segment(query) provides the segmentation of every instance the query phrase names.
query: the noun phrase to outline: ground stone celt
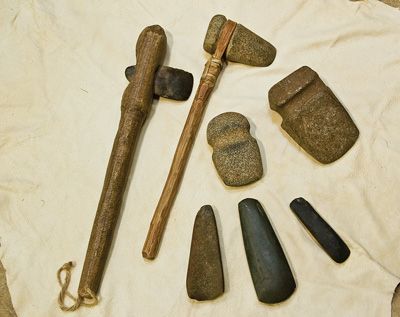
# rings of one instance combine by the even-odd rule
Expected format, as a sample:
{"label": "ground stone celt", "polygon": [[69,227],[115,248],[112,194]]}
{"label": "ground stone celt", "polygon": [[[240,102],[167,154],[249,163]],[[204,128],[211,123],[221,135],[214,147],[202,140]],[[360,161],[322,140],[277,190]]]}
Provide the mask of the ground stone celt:
{"label": "ground stone celt", "polygon": [[254,199],[246,198],[239,203],[239,208],[240,220],[245,250],[251,275],[258,299],[264,303],[273,304],[281,302],[290,297],[295,290],[296,284],[291,270],[280,243],[266,214],[260,203]]}
{"label": "ground stone celt", "polygon": [[197,214],[194,225],[186,283],[187,293],[190,298],[201,301],[214,299],[224,293],[224,280],[217,226],[212,206],[206,205],[201,208]]}
{"label": "ground stone celt", "polygon": [[315,210],[304,198],[300,197],[295,199],[291,202],[290,207],[294,213],[305,226],[321,247],[336,263],[341,263],[347,260],[350,255],[350,251],[346,244],[334,230],[330,226]]}

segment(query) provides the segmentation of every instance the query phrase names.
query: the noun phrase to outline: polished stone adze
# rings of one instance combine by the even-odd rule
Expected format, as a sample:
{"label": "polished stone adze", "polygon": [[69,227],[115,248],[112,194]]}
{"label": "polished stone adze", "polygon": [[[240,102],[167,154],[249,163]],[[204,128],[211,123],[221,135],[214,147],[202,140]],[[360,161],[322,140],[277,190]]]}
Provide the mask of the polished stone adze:
{"label": "polished stone adze", "polygon": [[239,203],[239,210],[243,239],[248,263],[251,275],[258,299],[262,302],[270,304],[278,303],[283,301],[290,297],[296,288],[296,284],[289,265],[279,241],[267,216],[260,203],[254,199],[246,198]]}
{"label": "polished stone adze", "polygon": [[321,247],[336,263],[341,263],[347,260],[350,255],[350,251],[346,244],[334,230],[330,226],[315,210],[304,198],[300,197],[295,199],[290,203],[290,207],[294,213],[305,226]]}
{"label": "polished stone adze", "polygon": [[[161,97],[180,101],[187,100],[192,92],[193,84],[193,75],[190,73],[183,70],[166,66],[160,66],[157,70],[155,74],[154,85],[154,95],[157,97]],[[130,66],[126,68],[125,73],[126,78],[131,82],[134,78],[136,66]]]}
{"label": "polished stone adze", "polygon": [[186,282],[187,293],[190,298],[201,301],[214,299],[223,294],[224,290],[224,280],[217,226],[213,210],[211,206],[205,205],[198,211],[193,228],[192,240]]}

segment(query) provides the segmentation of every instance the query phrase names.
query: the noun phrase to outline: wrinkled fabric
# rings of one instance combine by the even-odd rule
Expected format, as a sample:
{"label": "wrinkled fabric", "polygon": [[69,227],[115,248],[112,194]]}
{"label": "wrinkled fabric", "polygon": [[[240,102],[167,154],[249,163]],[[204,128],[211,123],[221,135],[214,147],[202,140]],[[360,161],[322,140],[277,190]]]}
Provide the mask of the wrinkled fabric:
{"label": "wrinkled fabric", "polygon": [[[169,48],[164,64],[193,72],[196,88],[208,55],[201,48],[208,23],[213,15],[220,13],[244,25],[272,43],[277,49],[277,56],[271,67],[259,68],[229,63],[223,72],[209,103],[169,220],[158,257],[152,262],[142,260],[141,249],[168,172],[176,146],[194,95],[186,102],[156,100],[142,131],[112,248],[100,290],[99,306],[79,309],[73,316],[362,316],[389,316],[392,294],[400,275],[399,222],[398,192],[400,185],[400,127],[398,122],[400,113],[400,12],[377,1],[318,0],[244,1],[122,1],[108,2],[86,1],[41,1],[3,0],[0,9],[0,258],[7,270],[7,278],[13,303],[18,316],[67,316],[58,308],[57,297],[60,290],[55,273],[65,261],[76,261],[69,290],[76,293],[87,245],[120,115],[120,99],[127,84],[124,68],[135,63],[135,46],[138,35],[145,26],[158,23],[166,30]],[[359,140],[344,157],[330,165],[321,165],[308,156],[280,127],[281,117],[269,109],[267,93],[271,86],[304,64],[316,71],[347,109],[360,131]],[[297,290],[286,302],[271,306],[258,302],[247,265],[241,233],[237,204],[245,197],[256,198],[263,204],[282,244],[296,278]],[[206,125],[214,116],[227,111],[240,112],[250,120],[252,135],[258,140],[264,164],[264,176],[259,182],[240,188],[225,187],[211,161],[212,149],[206,141]],[[198,303],[188,299],[185,284],[193,222],[197,211],[206,203],[214,207],[218,224],[226,284],[226,293],[215,301]],[[337,265],[317,246],[290,211],[290,200],[304,196],[349,245],[352,254],[344,264]]]}

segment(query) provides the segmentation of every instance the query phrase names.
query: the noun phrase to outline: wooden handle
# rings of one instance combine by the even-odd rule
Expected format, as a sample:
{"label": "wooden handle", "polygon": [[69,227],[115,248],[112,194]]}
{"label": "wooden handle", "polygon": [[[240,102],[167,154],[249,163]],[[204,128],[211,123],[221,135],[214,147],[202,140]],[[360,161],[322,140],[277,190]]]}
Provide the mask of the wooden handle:
{"label": "wooden handle", "polygon": [[91,293],[97,294],[112,241],[116,224],[119,216],[124,193],[129,175],[130,168],[138,137],[151,105],[153,93],[154,75],[165,54],[166,46],[166,36],[161,26],[151,26],[144,29],[138,39],[136,52],[137,58],[137,64],[134,78],[129,84],[124,93],[121,104],[121,118],[108,165],[102,192],[92,229],[82,273],[78,291],[79,297],[89,298]]}
{"label": "wooden handle", "polygon": [[236,26],[235,22],[228,20],[225,24],[218,39],[216,51],[206,65],[198,88],[192,105],[178,143],[173,160],[164,188],[153,216],[144,246],[142,252],[143,257],[147,259],[154,259],[157,255],[161,240],[170,212],[172,205],[177,193],[188,159],[193,144],[198,130],[210,95],[215,85],[217,79],[222,69],[222,57],[224,53]]}

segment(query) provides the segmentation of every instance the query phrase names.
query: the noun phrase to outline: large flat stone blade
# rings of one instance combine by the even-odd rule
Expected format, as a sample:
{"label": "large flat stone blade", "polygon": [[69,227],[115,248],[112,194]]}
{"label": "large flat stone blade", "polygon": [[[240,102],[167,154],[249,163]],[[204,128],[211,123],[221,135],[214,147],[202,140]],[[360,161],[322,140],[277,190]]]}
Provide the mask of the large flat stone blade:
{"label": "large flat stone blade", "polygon": [[299,145],[316,160],[324,164],[328,164],[337,160],[345,154],[355,143],[359,135],[359,131],[349,114],[330,88],[326,86],[317,73],[307,66],[303,66],[286,77],[273,86],[269,91],[268,96],[270,108],[280,114],[282,118],[282,122],[281,126],[290,136]]}
{"label": "large flat stone blade", "polygon": [[258,299],[262,302],[270,304],[278,303],[285,300],[290,297],[296,288],[296,284],[289,265],[279,241],[267,216],[260,203],[254,199],[246,198],[239,203],[239,212],[245,250],[251,275]]}
{"label": "large flat stone blade", "polygon": [[224,280],[217,226],[213,210],[211,206],[205,205],[198,211],[194,224],[186,283],[187,293],[190,298],[201,301],[214,299],[224,293]]}
{"label": "large flat stone blade", "polygon": [[300,197],[295,199],[291,202],[290,207],[294,213],[305,226],[321,247],[336,263],[341,263],[347,260],[350,255],[350,251],[346,244],[334,230],[316,211],[304,198]]}

